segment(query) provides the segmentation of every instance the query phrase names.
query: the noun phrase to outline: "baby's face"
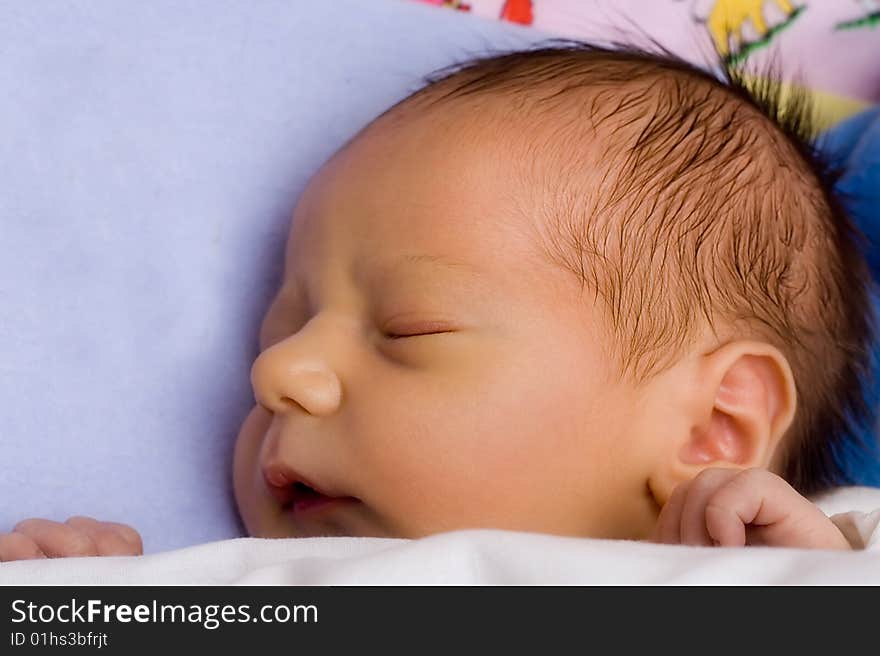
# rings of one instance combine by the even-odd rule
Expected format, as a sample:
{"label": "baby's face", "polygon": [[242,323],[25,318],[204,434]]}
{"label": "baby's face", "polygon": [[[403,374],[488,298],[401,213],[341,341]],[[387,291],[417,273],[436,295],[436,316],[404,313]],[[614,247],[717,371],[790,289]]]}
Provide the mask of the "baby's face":
{"label": "baby's face", "polygon": [[[283,284],[264,320],[251,378],[257,403],[241,428],[235,452],[235,491],[242,517],[251,535],[269,537],[336,535],[416,537],[449,530],[482,527],[601,537],[640,537],[633,527],[648,523],[644,467],[633,409],[639,397],[616,377],[601,333],[599,312],[571,274],[550,265],[540,251],[534,223],[503,133],[463,137],[436,117],[425,116],[371,129],[324,166],[302,195],[293,216]],[[302,480],[325,495],[300,494],[292,484]]]}

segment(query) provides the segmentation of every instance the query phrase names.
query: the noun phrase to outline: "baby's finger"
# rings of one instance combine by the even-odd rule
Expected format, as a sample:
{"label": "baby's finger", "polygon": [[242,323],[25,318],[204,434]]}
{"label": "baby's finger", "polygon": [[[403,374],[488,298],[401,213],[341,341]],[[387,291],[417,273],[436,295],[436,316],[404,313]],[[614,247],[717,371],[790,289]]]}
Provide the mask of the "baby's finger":
{"label": "baby's finger", "polygon": [[749,469],[741,472],[721,487],[709,501],[706,508],[706,526],[713,539],[722,546],[744,546],[746,542],[746,526],[751,524],[765,525],[784,520],[789,512],[787,506],[774,503],[774,499],[781,493],[785,499],[787,484],[781,479],[762,469]]}
{"label": "baby's finger", "polygon": [[661,510],[655,529],[653,541],[665,544],[680,544],[680,533],[681,513],[688,491],[690,480],[676,487]]}
{"label": "baby's finger", "polygon": [[680,538],[682,544],[698,546],[713,546],[714,542],[712,537],[707,529],[706,510],[707,504],[717,490],[738,474],[742,470],[717,468],[708,468],[699,473],[693,480],[689,487],[681,512]]}
{"label": "baby's finger", "polygon": [[133,528],[125,524],[113,522],[103,522],[104,525],[109,527],[118,533],[122,538],[130,547],[132,555],[142,555],[143,551],[143,543],[140,534]]}
{"label": "baby's finger", "polygon": [[129,528],[123,525],[106,522],[101,522],[91,517],[75,516],[68,519],[65,523],[87,535],[95,545],[99,556],[119,556],[140,555],[140,541],[134,542],[131,535],[124,536],[122,531],[117,527]]}
{"label": "baby's finger", "polygon": [[46,558],[46,556],[36,543],[30,538],[20,533],[13,532],[6,534],[0,535],[0,562]]}
{"label": "baby's finger", "polygon": [[44,519],[26,519],[16,525],[13,530],[32,539],[48,557],[73,557],[96,556],[98,552],[96,545],[88,535],[68,525]]}

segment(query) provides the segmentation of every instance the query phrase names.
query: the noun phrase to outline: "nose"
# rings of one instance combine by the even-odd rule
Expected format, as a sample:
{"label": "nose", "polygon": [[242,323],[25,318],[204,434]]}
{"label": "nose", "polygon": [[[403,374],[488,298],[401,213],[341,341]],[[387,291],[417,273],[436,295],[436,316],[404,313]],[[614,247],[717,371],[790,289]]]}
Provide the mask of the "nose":
{"label": "nose", "polygon": [[331,347],[332,337],[328,335],[319,336],[314,319],[297,333],[264,350],[255,361],[251,370],[251,382],[257,402],[271,412],[280,414],[297,410],[318,416],[323,416],[335,413],[341,403],[342,387],[340,379],[327,361],[326,352]]}

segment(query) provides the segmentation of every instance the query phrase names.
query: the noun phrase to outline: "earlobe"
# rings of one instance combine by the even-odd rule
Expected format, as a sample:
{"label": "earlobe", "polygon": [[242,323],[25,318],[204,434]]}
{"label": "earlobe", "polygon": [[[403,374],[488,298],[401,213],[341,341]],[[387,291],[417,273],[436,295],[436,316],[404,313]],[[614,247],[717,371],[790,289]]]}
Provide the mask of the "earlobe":
{"label": "earlobe", "polygon": [[793,420],[796,406],[796,392],[792,373],[787,361],[780,351],[769,344],[752,341],[731,342],[703,356],[694,371],[693,397],[687,405],[692,415],[683,425],[689,427],[668,450],[666,463],[653,476],[648,486],[661,507],[677,485],[693,478],[703,470],[710,467],[744,468],[769,466],[777,447]]}

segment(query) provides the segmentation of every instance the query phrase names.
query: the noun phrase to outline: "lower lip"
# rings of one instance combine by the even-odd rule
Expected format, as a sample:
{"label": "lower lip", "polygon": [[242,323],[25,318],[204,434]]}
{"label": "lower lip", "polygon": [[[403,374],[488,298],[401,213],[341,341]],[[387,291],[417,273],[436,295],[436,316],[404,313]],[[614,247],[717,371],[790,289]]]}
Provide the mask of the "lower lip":
{"label": "lower lip", "polygon": [[321,509],[325,509],[338,506],[345,503],[351,502],[357,500],[352,497],[321,497],[294,501],[289,508],[291,512],[298,514],[309,513]]}

